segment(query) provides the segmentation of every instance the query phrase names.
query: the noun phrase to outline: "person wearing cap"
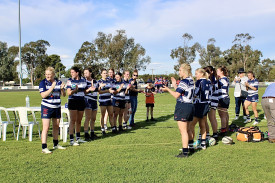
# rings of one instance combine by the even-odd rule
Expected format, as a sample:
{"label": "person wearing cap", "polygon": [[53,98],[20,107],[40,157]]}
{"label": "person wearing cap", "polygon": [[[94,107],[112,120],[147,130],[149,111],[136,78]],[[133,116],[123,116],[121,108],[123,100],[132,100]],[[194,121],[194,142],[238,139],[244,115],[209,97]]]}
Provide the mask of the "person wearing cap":
{"label": "person wearing cap", "polygon": [[150,79],[148,79],[146,83],[147,83],[147,85],[145,89],[145,93],[144,91],[146,97],[146,101],[147,115],[147,120],[145,121],[149,121],[149,110],[151,114],[151,121],[156,121],[153,117],[153,110],[155,101],[154,100],[154,95],[156,94],[155,89],[153,86],[153,81]]}
{"label": "person wearing cap", "polygon": [[239,115],[241,106],[242,104],[243,110],[243,118],[246,119],[246,115],[244,106],[244,102],[246,98],[241,96],[241,91],[247,91],[245,83],[248,81],[248,77],[246,77],[246,73],[243,68],[240,68],[238,71],[238,76],[236,76],[234,80],[233,85],[235,84],[234,94],[235,100],[235,115],[236,113],[235,119],[236,121],[239,117]]}
{"label": "person wearing cap", "polygon": [[275,83],[271,83],[266,89],[264,94],[263,94],[261,103],[267,120],[268,129],[269,137],[269,142],[271,143],[275,143]]}

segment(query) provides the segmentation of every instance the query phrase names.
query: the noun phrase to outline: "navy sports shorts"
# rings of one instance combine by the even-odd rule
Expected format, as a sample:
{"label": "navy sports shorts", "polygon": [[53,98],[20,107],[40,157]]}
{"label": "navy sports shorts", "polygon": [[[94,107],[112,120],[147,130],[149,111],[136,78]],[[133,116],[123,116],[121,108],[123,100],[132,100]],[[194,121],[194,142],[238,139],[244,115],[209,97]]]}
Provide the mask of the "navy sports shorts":
{"label": "navy sports shorts", "polygon": [[90,110],[96,111],[98,108],[97,101],[92,100],[87,98],[85,98],[85,102],[86,108],[84,109],[92,109]]}
{"label": "navy sports shorts", "polygon": [[209,107],[209,103],[195,103],[194,105],[195,111],[194,116],[198,118],[202,118],[208,114],[210,108]]}
{"label": "navy sports shorts", "polygon": [[41,106],[41,119],[44,119],[42,118],[46,119],[57,118],[57,119],[61,118],[61,110],[60,106],[59,108],[50,108],[46,106],[42,105]]}
{"label": "navy sports shorts", "polygon": [[259,100],[258,93],[257,95],[249,96],[244,100],[246,100],[250,102],[258,102]]}
{"label": "navy sports shorts", "polygon": [[112,101],[110,100],[106,100],[108,101],[100,102],[99,101],[99,106],[112,106]]}
{"label": "navy sports shorts", "polygon": [[223,108],[224,108],[228,109],[230,104],[230,98],[228,97],[224,98],[219,99],[219,102],[218,107]]}
{"label": "navy sports shorts", "polygon": [[84,99],[80,100],[73,99],[69,99],[68,102],[68,109],[71,110],[84,111],[85,107],[86,109],[85,101]]}
{"label": "navy sports shorts", "polygon": [[117,100],[113,98],[113,102],[112,100],[113,104],[113,107],[117,107],[121,109],[125,109],[125,107],[126,101],[124,100]]}
{"label": "navy sports shorts", "polygon": [[193,121],[194,111],[194,105],[190,103],[184,103],[177,101],[174,114],[174,120],[176,121],[189,122]]}
{"label": "navy sports shorts", "polygon": [[154,107],[154,104],[152,103],[146,103],[146,107]]}

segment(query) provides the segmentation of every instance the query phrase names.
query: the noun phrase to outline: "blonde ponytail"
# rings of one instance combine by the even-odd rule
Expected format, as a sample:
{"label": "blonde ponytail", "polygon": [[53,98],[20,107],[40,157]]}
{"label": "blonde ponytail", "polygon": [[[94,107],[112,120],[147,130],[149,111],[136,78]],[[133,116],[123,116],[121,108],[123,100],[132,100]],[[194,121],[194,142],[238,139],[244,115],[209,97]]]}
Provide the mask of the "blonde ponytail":
{"label": "blonde ponytail", "polygon": [[192,77],[192,70],[190,64],[185,64],[187,63],[183,64],[180,66],[189,77]]}

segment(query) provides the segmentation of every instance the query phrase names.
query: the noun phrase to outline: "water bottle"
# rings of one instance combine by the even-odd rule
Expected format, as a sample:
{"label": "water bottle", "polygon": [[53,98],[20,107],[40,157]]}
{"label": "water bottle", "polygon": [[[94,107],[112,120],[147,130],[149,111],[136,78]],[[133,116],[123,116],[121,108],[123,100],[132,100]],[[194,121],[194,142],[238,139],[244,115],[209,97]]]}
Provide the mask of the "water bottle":
{"label": "water bottle", "polygon": [[27,95],[25,99],[26,101],[26,107],[30,107],[30,99],[28,95]]}

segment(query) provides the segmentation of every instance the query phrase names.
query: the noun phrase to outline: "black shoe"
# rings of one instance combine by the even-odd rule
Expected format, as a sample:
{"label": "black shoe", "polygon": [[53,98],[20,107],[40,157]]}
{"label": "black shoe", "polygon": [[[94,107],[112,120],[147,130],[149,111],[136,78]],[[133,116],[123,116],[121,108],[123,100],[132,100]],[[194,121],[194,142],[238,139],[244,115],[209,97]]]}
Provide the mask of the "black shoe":
{"label": "black shoe", "polygon": [[104,131],[100,132],[103,134],[101,135],[106,135],[106,132]]}
{"label": "black shoe", "polygon": [[191,155],[195,153],[195,149],[193,148],[189,148],[189,155]]}
{"label": "black shoe", "polygon": [[90,140],[96,140],[98,138],[97,135],[93,134],[90,136]]}
{"label": "black shoe", "polygon": [[123,132],[124,131],[122,126],[120,127],[119,127],[118,131],[121,132]]}
{"label": "black shoe", "polygon": [[216,134],[217,135],[212,135],[212,139],[213,138],[216,140],[218,140],[218,135]]}
{"label": "black shoe", "polygon": [[147,118],[146,121],[147,122],[150,120]]}
{"label": "black shoe", "polygon": [[151,121],[158,121],[156,119],[152,118],[151,117]]}
{"label": "black shoe", "polygon": [[112,127],[112,133],[117,133],[118,132],[116,127]]}
{"label": "black shoe", "polygon": [[85,133],[85,141],[90,141],[90,135]]}
{"label": "black shoe", "polygon": [[181,153],[177,155],[174,157],[181,158],[187,158],[188,156],[188,154],[185,154]]}

